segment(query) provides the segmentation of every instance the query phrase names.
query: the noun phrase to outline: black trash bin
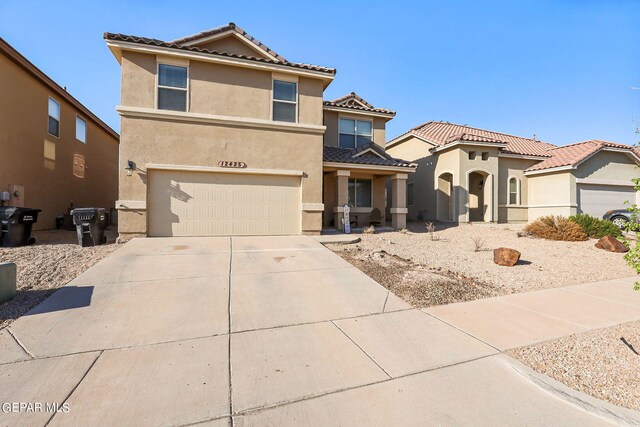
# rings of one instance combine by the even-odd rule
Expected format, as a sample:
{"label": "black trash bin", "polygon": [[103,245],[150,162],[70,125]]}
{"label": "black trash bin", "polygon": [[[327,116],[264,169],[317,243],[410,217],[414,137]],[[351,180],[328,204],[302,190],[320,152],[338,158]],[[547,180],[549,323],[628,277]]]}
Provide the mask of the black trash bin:
{"label": "black trash bin", "polygon": [[32,228],[33,224],[37,222],[38,214],[42,210],[38,209],[19,207],[6,207],[0,206],[0,246],[5,247],[13,247],[31,245],[35,243],[35,238],[31,237]]}
{"label": "black trash bin", "polygon": [[107,224],[107,216],[104,208],[75,208],[71,213],[73,217],[73,223],[75,224],[78,238],[78,242],[82,247],[101,245],[106,243],[105,231]]}

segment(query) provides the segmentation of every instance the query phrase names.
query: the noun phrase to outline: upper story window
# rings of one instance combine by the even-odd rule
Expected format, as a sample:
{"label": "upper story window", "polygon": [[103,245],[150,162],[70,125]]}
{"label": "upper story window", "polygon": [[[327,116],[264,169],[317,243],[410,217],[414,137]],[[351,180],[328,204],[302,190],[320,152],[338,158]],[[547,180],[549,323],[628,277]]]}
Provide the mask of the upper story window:
{"label": "upper story window", "polygon": [[86,121],[80,117],[76,115],[76,139],[82,143],[86,143]]}
{"label": "upper story window", "polygon": [[520,185],[519,180],[515,177],[511,177],[509,180],[509,205],[520,205]]}
{"label": "upper story window", "polygon": [[187,112],[188,82],[188,71],[187,67],[164,64],[158,64],[158,80],[157,109]]}
{"label": "upper story window", "polygon": [[287,81],[273,80],[273,121],[290,122],[297,122],[297,83]]}
{"label": "upper story window", "polygon": [[48,133],[53,136],[58,137],[60,136],[60,104],[52,98],[48,98]]}
{"label": "upper story window", "polygon": [[373,139],[372,136],[372,122],[352,119],[340,118],[339,125],[339,145],[343,148],[354,148],[371,143]]}

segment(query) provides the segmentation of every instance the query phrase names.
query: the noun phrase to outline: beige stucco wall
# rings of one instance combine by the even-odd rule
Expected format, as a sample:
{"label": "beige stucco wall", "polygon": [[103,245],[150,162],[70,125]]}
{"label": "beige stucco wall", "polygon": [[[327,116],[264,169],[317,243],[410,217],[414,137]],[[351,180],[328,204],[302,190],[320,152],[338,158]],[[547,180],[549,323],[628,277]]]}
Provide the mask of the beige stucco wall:
{"label": "beige stucco wall", "polygon": [[327,128],[324,137],[324,145],[331,146],[339,146],[339,118],[345,118],[370,121],[373,123],[373,142],[383,147],[386,142],[386,133],[385,129],[386,125],[386,119],[360,114],[350,114],[346,112],[329,111],[325,110],[323,113],[324,117],[324,124]]}
{"label": "beige stucco wall", "polygon": [[[113,207],[117,196],[118,140],[80,112],[76,108],[2,54],[0,54],[0,171],[0,191],[8,191],[11,184],[24,185],[24,206],[42,209],[34,229],[49,229],[55,227],[55,217],[66,212],[71,201],[77,207]],[[48,99],[49,95],[61,104],[60,138],[48,135]],[[75,139],[76,113],[85,120],[87,125],[86,145]],[[48,152],[45,159],[45,145]]]}
{"label": "beige stucco wall", "polygon": [[532,221],[542,216],[549,215],[558,215],[569,216],[576,213],[576,190],[575,178],[570,171],[561,171],[559,172],[528,176],[528,220]]}
{"label": "beige stucco wall", "polygon": [[[245,162],[248,168],[297,170],[305,173],[302,182],[302,203],[322,204],[322,134],[302,129],[267,128],[260,125],[241,126],[126,117],[121,120],[121,143],[119,199],[146,202],[147,193],[145,165],[149,163],[179,165],[216,166],[221,160]],[[197,113],[270,120],[272,72],[240,69],[190,61],[190,87],[191,111]],[[154,108],[156,56],[124,53],[122,65],[123,90],[122,105],[133,102],[139,106]],[[299,78],[299,124],[322,125],[322,83],[320,79]],[[121,210],[119,231],[123,237],[146,233],[146,210]],[[321,230],[322,211],[302,211],[302,231],[307,234]],[[140,170],[129,177],[123,172],[128,159],[134,161]]]}
{"label": "beige stucco wall", "polygon": [[589,179],[625,182],[632,186],[631,179],[640,177],[640,172],[634,160],[624,153],[605,151],[601,151],[580,165],[574,173],[575,177],[579,179]]}
{"label": "beige stucco wall", "polygon": [[410,137],[406,141],[386,149],[391,156],[413,162],[417,164],[416,172],[409,175],[407,182],[414,183],[415,202],[413,206],[408,206],[408,212],[407,219],[410,221],[423,220],[434,220],[437,218],[436,211],[436,185],[434,181],[437,156],[433,156],[429,150],[434,146],[414,137]]}
{"label": "beige stucco wall", "polygon": [[[498,183],[498,222],[524,222],[528,221],[528,179],[524,174],[524,170],[538,162],[537,160],[522,159],[503,157],[498,157],[499,166]],[[509,205],[509,180],[512,176],[519,180],[520,190],[520,206]]]}
{"label": "beige stucco wall", "polygon": [[257,50],[253,48],[233,35],[230,35],[225,37],[214,40],[212,40],[197,44],[197,47],[205,49],[214,50],[218,52],[232,53],[236,54],[263,58],[268,59]]}

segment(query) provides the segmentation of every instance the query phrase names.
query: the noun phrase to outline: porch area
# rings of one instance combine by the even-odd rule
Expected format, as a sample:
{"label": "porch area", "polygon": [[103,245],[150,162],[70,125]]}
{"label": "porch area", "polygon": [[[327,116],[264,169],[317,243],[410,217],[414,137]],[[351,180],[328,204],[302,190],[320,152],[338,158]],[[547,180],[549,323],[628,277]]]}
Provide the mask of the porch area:
{"label": "porch area", "polygon": [[[415,165],[389,156],[382,147],[371,144],[355,149],[348,149],[337,147],[324,147],[323,180],[323,229],[333,228],[343,232],[347,223],[352,228],[362,228],[372,225],[379,228],[389,226],[393,229],[401,229],[406,227],[407,207],[407,184],[408,174],[415,172]],[[348,215],[345,214],[345,206],[348,206]]]}

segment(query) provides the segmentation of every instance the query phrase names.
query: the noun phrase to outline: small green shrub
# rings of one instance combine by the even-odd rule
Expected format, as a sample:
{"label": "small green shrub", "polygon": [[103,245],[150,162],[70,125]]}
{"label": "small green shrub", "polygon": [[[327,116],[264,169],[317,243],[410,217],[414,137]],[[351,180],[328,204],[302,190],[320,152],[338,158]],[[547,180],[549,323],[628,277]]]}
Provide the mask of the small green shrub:
{"label": "small green shrub", "polygon": [[621,237],[622,235],[621,230],[614,224],[610,221],[601,219],[585,214],[579,214],[569,217],[569,220],[581,226],[584,232],[590,237],[599,239],[607,235],[611,235],[615,237]]}
{"label": "small green shrub", "polygon": [[526,226],[525,231],[530,235],[536,237],[550,240],[573,241],[583,241],[588,240],[588,236],[577,223],[573,222],[562,216],[556,216],[552,215],[539,218]]}

